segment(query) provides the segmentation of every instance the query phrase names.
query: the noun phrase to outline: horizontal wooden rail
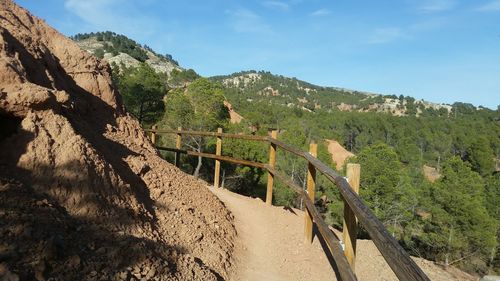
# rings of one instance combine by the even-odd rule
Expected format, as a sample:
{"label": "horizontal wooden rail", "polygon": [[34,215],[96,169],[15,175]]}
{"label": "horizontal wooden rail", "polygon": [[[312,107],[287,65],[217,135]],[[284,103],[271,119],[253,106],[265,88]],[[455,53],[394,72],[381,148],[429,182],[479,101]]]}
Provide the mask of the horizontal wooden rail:
{"label": "horizontal wooden rail", "polygon": [[300,157],[305,158],[305,152],[292,146],[285,143],[276,139],[270,138],[268,136],[267,140],[275,145],[276,145],[283,149],[296,155]]}
{"label": "horizontal wooden rail", "polygon": [[172,148],[162,147],[156,147],[157,149],[162,150],[181,153],[186,154],[190,156],[199,156],[212,159],[229,162],[231,163],[249,166],[260,168],[265,168],[265,164],[263,163],[255,162],[246,160],[238,159],[226,156],[220,156],[215,154],[205,153],[198,152]]}
{"label": "horizontal wooden rail", "polygon": [[269,165],[265,165],[268,171],[281,181],[287,185],[301,197],[307,209],[311,214],[316,224],[321,235],[324,239],[334,259],[341,277],[343,281],[357,280],[344,254],[339,240],[332,232],[322,218],[320,214],[307,194],[303,189],[292,181],[285,175],[277,171]]}
{"label": "horizontal wooden rail", "polygon": [[267,142],[269,137],[263,136],[250,135],[234,134],[225,133],[209,132],[194,131],[176,130],[170,130],[162,129],[158,130],[152,129],[143,129],[147,132],[150,132],[158,134],[163,133],[173,134],[188,135],[199,136],[218,137],[234,139],[238,139],[258,141]]}

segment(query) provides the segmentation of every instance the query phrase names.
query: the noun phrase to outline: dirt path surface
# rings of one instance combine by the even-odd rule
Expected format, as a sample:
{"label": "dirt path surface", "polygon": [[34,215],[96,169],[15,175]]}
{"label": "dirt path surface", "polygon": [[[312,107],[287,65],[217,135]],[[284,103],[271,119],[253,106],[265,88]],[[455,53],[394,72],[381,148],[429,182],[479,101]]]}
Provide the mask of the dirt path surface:
{"label": "dirt path surface", "polygon": [[268,206],[260,200],[239,195],[223,189],[210,188],[234,215],[238,239],[235,246],[235,254],[236,266],[234,274],[230,279],[246,281],[261,280],[275,281],[304,280],[310,281],[319,280],[335,280],[335,274],[326,257],[317,238],[312,245],[304,242],[304,216],[301,210],[286,210],[282,207]]}
{"label": "dirt path surface", "polygon": [[[303,234],[304,220],[304,213],[299,210],[273,206],[268,206],[261,200],[239,195],[223,189],[208,188],[223,202],[233,215],[237,233],[234,256],[235,262],[234,272],[229,276],[229,280],[237,280],[250,281],[257,280],[278,281],[285,280],[289,281],[312,280],[336,280],[334,272],[317,238],[314,239],[313,244],[305,243]],[[356,274],[359,281],[397,281],[397,278],[371,240],[358,240],[356,266]],[[453,267],[446,269],[427,260],[413,257],[416,263],[424,270],[431,280],[440,281],[471,281],[478,279]],[[341,237],[341,232],[334,230],[337,237]]]}

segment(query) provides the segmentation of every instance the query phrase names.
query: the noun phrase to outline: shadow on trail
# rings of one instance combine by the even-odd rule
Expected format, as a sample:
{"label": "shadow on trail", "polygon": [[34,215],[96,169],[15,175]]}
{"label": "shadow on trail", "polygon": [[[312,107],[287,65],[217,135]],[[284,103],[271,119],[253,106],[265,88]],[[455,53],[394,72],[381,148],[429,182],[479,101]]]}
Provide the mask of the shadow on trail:
{"label": "shadow on trail", "polygon": [[[326,242],[320,233],[316,225],[317,224],[314,224],[313,231],[313,240],[315,236],[316,237],[320,243],[324,253],[327,258],[330,265],[336,276],[337,280],[342,280],[336,263],[334,259]],[[336,234],[332,232],[335,236],[336,236]]]}

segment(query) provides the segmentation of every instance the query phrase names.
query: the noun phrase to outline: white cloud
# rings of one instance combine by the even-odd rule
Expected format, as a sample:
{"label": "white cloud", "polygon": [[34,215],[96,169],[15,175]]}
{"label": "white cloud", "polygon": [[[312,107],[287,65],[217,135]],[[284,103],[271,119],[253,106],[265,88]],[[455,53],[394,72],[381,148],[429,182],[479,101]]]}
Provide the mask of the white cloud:
{"label": "white cloud", "polygon": [[420,2],[422,2],[418,8],[419,11],[425,13],[431,13],[440,12],[453,9],[457,3],[456,4],[456,0],[427,0],[423,1]]}
{"label": "white cloud", "polygon": [[263,3],[262,1],[262,5],[268,8],[274,9],[282,11],[287,11],[290,9],[290,5],[284,2],[278,1],[264,1]]}
{"label": "white cloud", "polygon": [[435,17],[433,18],[422,21],[416,22],[410,25],[399,27],[392,27],[378,28],[373,31],[367,42],[370,44],[382,44],[392,42],[398,40],[402,40],[415,39],[423,33],[431,32],[442,28],[448,24],[448,20],[445,18]]}
{"label": "white cloud", "polygon": [[395,27],[389,27],[387,28],[379,28],[375,30],[371,36],[368,41],[369,44],[382,44],[391,42],[400,39],[408,38],[408,35],[405,35],[405,34],[401,28]]}
{"label": "white cloud", "polygon": [[232,27],[236,32],[245,33],[267,33],[271,32],[270,26],[264,23],[261,17],[252,11],[247,9],[240,9],[236,10],[229,10],[225,13],[229,14],[232,19]]}
{"label": "white cloud", "polygon": [[494,0],[481,6],[476,9],[477,11],[488,12],[495,12],[500,11],[500,0]]}
{"label": "white cloud", "polygon": [[310,14],[312,16],[317,17],[329,15],[331,12],[330,10],[323,8],[324,9],[320,9],[315,11]]}
{"label": "white cloud", "polygon": [[74,13],[81,18],[87,22],[96,25],[101,25],[108,18],[114,16],[111,14],[104,18],[106,11],[110,10],[112,6],[116,1],[114,0],[103,0],[105,1],[93,0],[82,1],[78,0],[67,0],[65,3],[65,8],[69,11]]}
{"label": "white cloud", "polygon": [[121,0],[65,0],[65,8],[70,12],[75,14],[91,26],[97,30],[110,30],[119,33],[130,35],[137,39],[141,39],[145,35],[154,33],[156,27],[161,26],[158,19],[156,19],[143,15],[134,14],[133,11],[137,10],[133,3],[127,1]]}

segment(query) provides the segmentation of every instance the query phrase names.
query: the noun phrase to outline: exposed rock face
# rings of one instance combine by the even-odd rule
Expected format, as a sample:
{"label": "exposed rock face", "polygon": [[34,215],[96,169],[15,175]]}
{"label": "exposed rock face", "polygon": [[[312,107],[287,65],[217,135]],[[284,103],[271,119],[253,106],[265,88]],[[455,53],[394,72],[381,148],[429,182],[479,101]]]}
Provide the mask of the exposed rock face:
{"label": "exposed rock face", "polygon": [[[159,57],[152,52],[141,47],[140,48],[146,51],[148,58],[145,62],[151,67],[158,73],[163,73],[169,75],[175,69],[181,71],[185,70],[183,68],[175,64],[170,61],[163,59]],[[122,63],[126,67],[138,67],[141,63],[140,61],[125,53],[120,53],[116,55],[109,52],[105,52],[104,58],[111,66],[114,62],[120,67]],[[92,37],[90,38],[81,40],[76,42],[77,45],[91,54],[95,54],[98,49],[103,49],[105,44],[113,45],[113,42],[97,41],[96,37]]]}
{"label": "exposed rock face", "polygon": [[227,277],[230,266],[235,232],[230,213],[206,188],[204,183],[185,174],[161,159],[136,120],[126,113],[119,94],[112,85],[109,66],[82,50],[74,43],[9,0],[0,1],[0,266],[14,279],[18,276],[22,280],[43,280],[52,277],[58,280],[132,280],[144,278],[148,280],[216,280]]}
{"label": "exposed rock face", "polygon": [[226,100],[224,100],[224,106],[228,109],[230,117],[230,123],[233,124],[240,124],[243,119],[243,117],[235,111],[231,104]]}
{"label": "exposed rock face", "polygon": [[433,167],[425,165],[423,165],[422,170],[425,177],[425,178],[431,182],[434,182],[438,180],[441,176],[441,175],[437,169]]}
{"label": "exposed rock face", "polygon": [[338,170],[342,169],[343,166],[348,158],[354,156],[354,154],[347,150],[340,144],[337,141],[333,140],[326,140],[326,141],[328,145],[328,152],[331,154],[333,163],[336,163],[336,169]]}

